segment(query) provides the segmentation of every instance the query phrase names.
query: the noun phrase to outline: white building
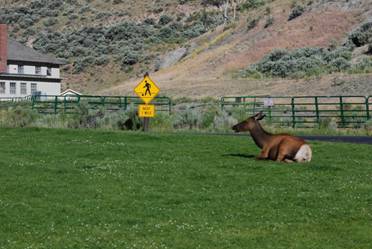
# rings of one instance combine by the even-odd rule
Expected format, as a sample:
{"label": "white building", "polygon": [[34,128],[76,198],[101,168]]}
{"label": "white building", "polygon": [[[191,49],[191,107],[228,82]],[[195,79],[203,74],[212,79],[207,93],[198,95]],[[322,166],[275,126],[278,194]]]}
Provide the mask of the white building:
{"label": "white building", "polygon": [[23,97],[31,95],[60,95],[61,91],[61,87],[60,66],[67,63],[64,60],[58,59],[48,55],[42,54],[8,37],[7,26],[3,24],[0,24],[0,98],[12,98]]}

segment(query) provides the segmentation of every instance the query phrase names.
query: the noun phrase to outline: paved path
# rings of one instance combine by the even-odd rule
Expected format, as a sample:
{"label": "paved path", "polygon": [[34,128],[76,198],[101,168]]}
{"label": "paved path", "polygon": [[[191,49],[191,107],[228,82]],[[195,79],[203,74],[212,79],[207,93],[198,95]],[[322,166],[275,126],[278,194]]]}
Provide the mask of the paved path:
{"label": "paved path", "polygon": [[364,144],[372,144],[372,137],[370,136],[300,136],[306,140],[318,141],[337,142],[353,143]]}
{"label": "paved path", "polygon": [[[335,142],[354,143],[361,144],[371,144],[372,146],[372,136],[334,136],[314,135],[305,135],[303,136],[299,136],[306,140],[310,141],[314,141]],[[222,135],[241,136],[250,136],[249,133],[198,133],[196,134],[213,135]]]}

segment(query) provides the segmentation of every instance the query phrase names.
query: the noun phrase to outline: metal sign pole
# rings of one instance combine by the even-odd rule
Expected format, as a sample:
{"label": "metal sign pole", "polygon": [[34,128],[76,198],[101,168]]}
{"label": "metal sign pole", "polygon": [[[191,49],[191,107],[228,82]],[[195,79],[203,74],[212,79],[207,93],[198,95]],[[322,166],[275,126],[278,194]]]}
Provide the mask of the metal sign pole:
{"label": "metal sign pole", "polygon": [[149,130],[150,118],[146,117],[144,118],[143,119],[143,130],[144,132],[148,132]]}

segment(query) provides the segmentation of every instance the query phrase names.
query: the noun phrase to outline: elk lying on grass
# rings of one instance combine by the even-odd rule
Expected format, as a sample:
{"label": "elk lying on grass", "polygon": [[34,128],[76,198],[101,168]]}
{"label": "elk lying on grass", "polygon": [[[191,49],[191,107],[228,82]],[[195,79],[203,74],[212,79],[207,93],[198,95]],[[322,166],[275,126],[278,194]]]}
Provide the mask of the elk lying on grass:
{"label": "elk lying on grass", "polygon": [[236,132],[249,131],[254,141],[258,147],[262,149],[257,159],[263,160],[268,159],[281,162],[310,162],[312,158],[312,151],[309,145],[301,138],[293,136],[286,134],[271,134],[264,130],[260,124],[259,121],[263,119],[266,116],[261,112],[239,123],[231,128]]}

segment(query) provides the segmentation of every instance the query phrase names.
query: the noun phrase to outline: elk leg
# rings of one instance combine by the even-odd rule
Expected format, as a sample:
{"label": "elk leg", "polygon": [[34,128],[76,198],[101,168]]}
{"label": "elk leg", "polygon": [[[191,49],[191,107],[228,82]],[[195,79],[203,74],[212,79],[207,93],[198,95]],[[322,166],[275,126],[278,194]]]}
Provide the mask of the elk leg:
{"label": "elk leg", "polygon": [[278,162],[287,162],[288,164],[288,158],[286,158],[288,155],[289,154],[287,149],[286,142],[284,139],[283,141],[281,141],[278,147],[278,152],[276,160]]}
{"label": "elk leg", "polygon": [[268,159],[269,155],[269,150],[265,148],[263,148],[259,155],[255,158],[258,160],[264,160]]}
{"label": "elk leg", "polygon": [[277,162],[281,162],[285,161],[285,156],[287,156],[283,153],[280,153],[279,151],[279,153],[276,160]]}

